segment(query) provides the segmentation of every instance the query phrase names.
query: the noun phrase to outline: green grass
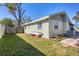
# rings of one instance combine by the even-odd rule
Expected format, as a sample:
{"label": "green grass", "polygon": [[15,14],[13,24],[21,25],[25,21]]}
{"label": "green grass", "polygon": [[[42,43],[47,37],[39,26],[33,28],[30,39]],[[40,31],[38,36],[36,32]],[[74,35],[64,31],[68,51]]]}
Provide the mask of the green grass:
{"label": "green grass", "polygon": [[0,39],[0,55],[7,55],[11,56],[9,55],[20,56],[20,55],[27,56],[33,56],[34,54],[34,56],[38,55],[38,56],[42,55],[43,57],[43,55],[52,56],[50,55],[55,56],[77,56],[78,54],[77,50],[79,50],[77,48],[69,47],[63,47],[58,40],[50,41],[52,40],[47,40],[40,38],[33,37],[28,35],[22,34],[16,34],[18,35],[12,34],[7,34],[3,36],[4,37]]}

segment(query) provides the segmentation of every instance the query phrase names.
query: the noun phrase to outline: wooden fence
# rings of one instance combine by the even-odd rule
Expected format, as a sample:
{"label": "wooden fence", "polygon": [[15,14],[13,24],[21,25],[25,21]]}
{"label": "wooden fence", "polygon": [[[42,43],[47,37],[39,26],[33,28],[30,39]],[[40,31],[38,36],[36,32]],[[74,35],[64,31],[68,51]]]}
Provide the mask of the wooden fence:
{"label": "wooden fence", "polygon": [[4,26],[0,24],[0,38],[4,35],[5,31],[5,26]]}

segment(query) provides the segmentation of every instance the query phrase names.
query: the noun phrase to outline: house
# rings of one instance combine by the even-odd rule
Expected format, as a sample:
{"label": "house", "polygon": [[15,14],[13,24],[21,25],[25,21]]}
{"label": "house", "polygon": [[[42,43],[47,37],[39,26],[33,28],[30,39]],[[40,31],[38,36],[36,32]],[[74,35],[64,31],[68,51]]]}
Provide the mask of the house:
{"label": "house", "polygon": [[45,38],[50,38],[56,35],[63,35],[67,33],[69,30],[70,32],[70,23],[71,23],[69,18],[66,13],[67,12],[62,12],[58,13],[47,16],[44,17],[30,22],[28,23],[26,23],[22,25],[24,28],[24,32],[28,34],[30,34],[32,32],[39,32],[43,34],[42,37]]}
{"label": "house", "polygon": [[5,33],[8,34],[16,33],[16,27],[5,27]]}
{"label": "house", "polygon": [[0,26],[0,38],[4,35],[5,31],[5,25],[4,27],[1,23]]}

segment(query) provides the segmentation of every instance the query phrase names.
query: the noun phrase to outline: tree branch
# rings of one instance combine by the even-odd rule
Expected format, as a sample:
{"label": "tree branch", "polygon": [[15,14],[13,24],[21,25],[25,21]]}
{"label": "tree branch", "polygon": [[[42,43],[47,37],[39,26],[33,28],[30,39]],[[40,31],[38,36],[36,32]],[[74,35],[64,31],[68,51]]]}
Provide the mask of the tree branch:
{"label": "tree branch", "polygon": [[22,11],[21,16],[23,16],[25,12],[26,11],[22,9],[21,13]]}
{"label": "tree branch", "polygon": [[8,10],[15,18],[18,22],[18,18],[14,12]]}

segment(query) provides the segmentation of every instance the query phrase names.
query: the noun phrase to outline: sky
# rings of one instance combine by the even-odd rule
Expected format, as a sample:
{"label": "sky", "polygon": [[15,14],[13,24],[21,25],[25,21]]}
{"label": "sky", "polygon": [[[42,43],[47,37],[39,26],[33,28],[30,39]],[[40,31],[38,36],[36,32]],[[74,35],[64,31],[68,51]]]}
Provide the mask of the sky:
{"label": "sky", "polygon": [[[25,15],[26,16],[30,16],[32,20],[35,20],[48,15],[60,12],[65,11],[69,17],[72,21],[74,24],[74,21],[72,19],[74,15],[75,15],[78,10],[79,12],[79,4],[78,3],[74,4],[76,3],[69,3],[71,4],[65,3],[26,3],[22,4],[22,7],[26,10]],[[0,6],[0,20],[6,17],[13,18],[13,16],[8,12],[6,7],[4,7]]]}

